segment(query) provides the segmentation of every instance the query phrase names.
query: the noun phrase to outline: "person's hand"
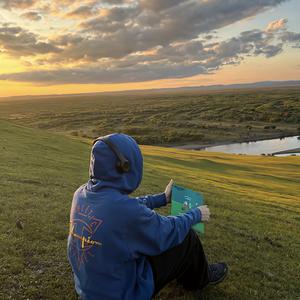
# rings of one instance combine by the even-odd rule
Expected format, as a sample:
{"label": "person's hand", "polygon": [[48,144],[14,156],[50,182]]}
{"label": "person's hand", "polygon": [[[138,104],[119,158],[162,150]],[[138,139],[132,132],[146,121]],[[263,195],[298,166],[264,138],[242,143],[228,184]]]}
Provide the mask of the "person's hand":
{"label": "person's hand", "polygon": [[210,211],[208,207],[206,206],[208,205],[201,205],[203,206],[199,206],[198,209],[200,210],[201,214],[201,221],[205,222],[209,221],[210,217]]}
{"label": "person's hand", "polygon": [[171,202],[172,191],[172,187],[174,182],[173,183],[173,179],[172,178],[166,187],[165,190],[166,202],[169,203]]}

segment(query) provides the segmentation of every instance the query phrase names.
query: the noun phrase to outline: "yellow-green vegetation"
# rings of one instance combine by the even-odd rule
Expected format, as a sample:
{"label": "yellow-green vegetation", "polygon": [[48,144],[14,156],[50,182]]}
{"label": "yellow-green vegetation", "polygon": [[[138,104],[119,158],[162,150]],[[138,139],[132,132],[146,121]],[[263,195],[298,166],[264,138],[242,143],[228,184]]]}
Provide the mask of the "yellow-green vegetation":
{"label": "yellow-green vegetation", "polygon": [[235,142],[297,135],[300,131],[300,89],[285,88],[283,89],[248,90],[225,91],[211,93],[195,92],[186,92],[118,94],[110,94],[63,96],[31,97],[21,100],[10,100],[6,102],[0,102],[0,116],[18,123],[61,132],[76,136],[92,138],[114,132],[123,132],[133,136],[140,143],[144,144],[169,145],[189,143],[207,144]]}
{"label": "yellow-green vegetation", "polygon": [[[300,246],[300,205],[299,201],[300,189],[300,157],[269,157],[243,156],[170,149],[143,145],[142,149],[145,159],[144,180],[136,194],[156,193],[164,189],[170,178],[174,179],[176,183],[202,192],[213,216],[206,227],[206,232],[202,239],[210,261],[226,261],[230,267],[230,274],[224,283],[206,290],[205,299],[296,299],[300,295],[299,276]],[[73,289],[72,277],[66,254],[69,212],[73,191],[87,180],[90,146],[83,142],[49,132],[27,128],[4,121],[0,121],[0,251],[1,281],[0,299],[77,299]],[[157,299],[193,299],[193,295],[172,284],[161,292]],[[170,208],[166,207],[160,211],[167,214]]]}

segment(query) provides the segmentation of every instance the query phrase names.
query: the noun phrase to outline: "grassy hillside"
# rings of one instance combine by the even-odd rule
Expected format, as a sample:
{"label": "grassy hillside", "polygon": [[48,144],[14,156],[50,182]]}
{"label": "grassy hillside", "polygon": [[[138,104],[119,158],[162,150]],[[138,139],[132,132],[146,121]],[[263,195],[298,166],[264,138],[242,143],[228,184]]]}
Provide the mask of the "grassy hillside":
{"label": "grassy hillside", "polygon": [[[230,267],[230,275],[224,283],[214,288],[208,288],[206,295],[206,299],[296,299],[300,295],[299,276],[300,246],[300,200],[300,157],[252,157],[170,149],[148,146],[142,147],[145,158],[145,172],[143,182],[137,194],[155,193],[162,191],[171,177],[178,183],[203,192],[212,212],[211,222],[207,226],[203,241],[210,261],[226,260]],[[87,180],[89,154],[90,146],[82,142],[39,130],[26,128],[0,120],[0,251],[1,281],[0,299],[76,299],[73,289],[72,275],[66,257],[66,240],[68,232],[68,216],[73,190]],[[156,298],[161,300],[172,299],[193,299],[192,295],[171,284]],[[164,208],[161,213],[168,213],[169,208]],[[21,222],[25,228],[19,230]]]}
{"label": "grassy hillside", "polygon": [[201,92],[184,92],[152,94],[150,93],[97,95],[84,95],[59,97],[51,96],[41,98],[37,97],[16,101],[0,102],[0,116],[18,123],[51,130],[67,133],[71,135],[85,137],[94,137],[117,131],[127,133],[133,136],[142,144],[179,144],[193,142],[205,144],[252,140],[295,135],[300,133],[300,88],[288,89],[244,90],[217,92],[205,94]]}

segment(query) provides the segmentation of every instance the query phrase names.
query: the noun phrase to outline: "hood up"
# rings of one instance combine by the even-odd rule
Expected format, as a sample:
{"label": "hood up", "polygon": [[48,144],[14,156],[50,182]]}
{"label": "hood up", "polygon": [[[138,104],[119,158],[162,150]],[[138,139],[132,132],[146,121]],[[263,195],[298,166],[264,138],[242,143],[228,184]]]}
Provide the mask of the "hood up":
{"label": "hood up", "polygon": [[107,187],[116,189],[124,193],[129,194],[136,190],[142,180],[143,168],[143,158],[139,146],[133,138],[124,134],[115,133],[109,136],[109,139],[130,162],[130,171],[125,173],[119,173],[116,168],[116,166],[118,159],[114,152],[102,141],[98,141],[92,146],[89,173],[91,179],[88,182],[87,189],[94,192],[102,188]]}

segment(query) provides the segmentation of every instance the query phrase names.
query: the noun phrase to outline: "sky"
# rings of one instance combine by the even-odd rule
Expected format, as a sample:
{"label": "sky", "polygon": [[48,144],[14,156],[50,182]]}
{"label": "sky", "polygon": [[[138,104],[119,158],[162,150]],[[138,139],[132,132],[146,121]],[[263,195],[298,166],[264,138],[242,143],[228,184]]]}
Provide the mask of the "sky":
{"label": "sky", "polygon": [[275,80],[300,80],[300,0],[106,0],[0,0],[0,97],[22,95],[79,93],[205,85],[242,83]]}

